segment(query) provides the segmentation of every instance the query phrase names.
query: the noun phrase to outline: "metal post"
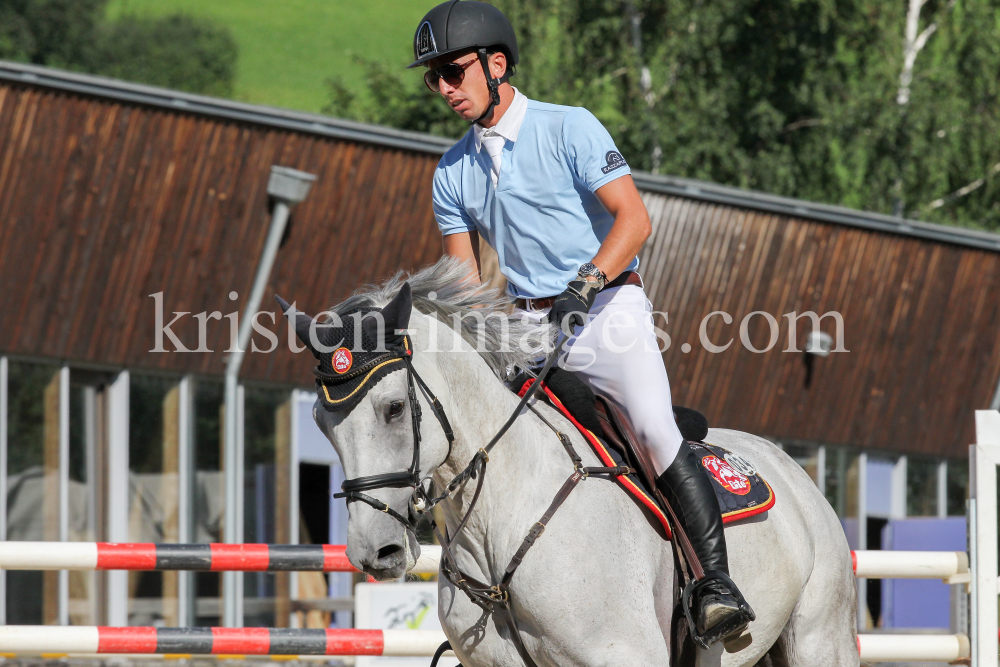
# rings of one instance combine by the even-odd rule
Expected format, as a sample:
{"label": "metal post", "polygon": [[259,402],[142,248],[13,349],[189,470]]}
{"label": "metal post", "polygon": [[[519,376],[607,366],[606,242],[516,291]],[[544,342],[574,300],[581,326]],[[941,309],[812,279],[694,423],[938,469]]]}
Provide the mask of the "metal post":
{"label": "metal post", "polygon": [[[0,356],[0,540],[7,541],[7,481],[8,475],[7,458],[8,436],[8,361],[6,357]],[[6,572],[0,569],[0,625],[6,625]]]}
{"label": "metal post", "polygon": [[[251,291],[244,308],[236,345],[228,357],[225,375],[225,405],[224,478],[225,498],[224,521],[224,540],[228,543],[240,543],[243,523],[243,507],[241,503],[243,482],[242,447],[237,432],[240,425],[238,417],[238,377],[243,358],[251,337],[253,319],[258,311],[285,230],[291,207],[305,199],[316,176],[285,167],[272,166],[267,192],[275,201],[270,228],[258,266]],[[223,626],[238,627],[242,612],[242,578],[235,573],[225,573],[223,577]]]}
{"label": "metal post", "polygon": [[[83,432],[86,488],[87,540],[97,540],[98,528],[97,523],[99,496],[97,465],[98,457],[97,410],[97,391],[95,387],[90,385],[82,387],[83,401]],[[91,618],[95,620],[99,618],[99,603],[102,596],[93,588],[97,581],[96,573],[87,573],[87,577],[94,593],[90,595],[88,600]]]}
{"label": "metal post", "polygon": [[[60,542],[67,542],[69,538],[69,440],[70,418],[70,370],[68,366],[62,366],[59,373],[59,437],[58,504],[58,538]],[[57,619],[59,625],[69,625],[69,571],[61,569],[58,573],[58,604]]]}
{"label": "metal post", "polygon": [[[300,519],[299,496],[299,442],[300,434],[299,427],[300,411],[299,404],[300,390],[293,390],[291,394],[290,417],[289,460],[289,544],[299,544],[299,523]],[[291,600],[298,600],[298,572],[290,572],[289,577],[289,596]],[[289,621],[289,627],[297,627],[298,615],[293,612]]]}
{"label": "metal post", "polygon": [[[178,542],[189,543],[193,542],[192,528],[193,470],[193,413],[192,380],[191,376],[184,376],[178,386],[178,492]],[[178,612],[178,625],[184,627],[192,625],[194,621],[193,612],[193,574],[187,571],[179,571],[178,576],[178,590],[177,594]]]}
{"label": "metal post", "polygon": [[908,457],[904,455],[897,458],[892,471],[892,483],[890,505],[890,519],[901,519],[907,517],[907,481]]}
{"label": "metal post", "polygon": [[998,639],[998,614],[997,467],[1000,463],[1000,412],[993,410],[977,410],[976,415],[977,444],[970,447],[970,510],[974,510],[971,534],[974,538],[973,551],[973,618],[971,623],[973,655],[971,664],[975,667],[998,667],[1000,646]]}
{"label": "metal post", "polygon": [[[858,526],[857,545],[858,550],[867,550],[867,454],[861,453],[858,458],[858,471],[857,515]],[[857,611],[858,615],[857,622],[859,630],[867,630],[866,620],[867,602],[867,580],[860,577],[857,581],[858,598],[857,603]]]}
{"label": "metal post", "polygon": [[[129,426],[130,375],[128,371],[121,371],[108,389],[107,498],[107,540],[111,542],[129,542]],[[128,626],[128,571],[107,571],[107,621],[110,626]]]}
{"label": "metal post", "polygon": [[937,466],[937,514],[938,518],[946,518],[948,515],[947,498],[947,487],[948,465],[947,459],[942,459]]}
{"label": "metal post", "polygon": [[[239,521],[236,527],[236,534],[233,541],[237,543],[242,543],[244,539],[245,479],[245,389],[241,383],[236,386],[236,395],[234,415],[235,419],[236,449],[234,462],[237,478],[235,506],[238,510]],[[226,572],[223,577],[229,577],[229,585],[232,592],[233,608],[232,627],[242,627],[244,623],[244,572]]]}

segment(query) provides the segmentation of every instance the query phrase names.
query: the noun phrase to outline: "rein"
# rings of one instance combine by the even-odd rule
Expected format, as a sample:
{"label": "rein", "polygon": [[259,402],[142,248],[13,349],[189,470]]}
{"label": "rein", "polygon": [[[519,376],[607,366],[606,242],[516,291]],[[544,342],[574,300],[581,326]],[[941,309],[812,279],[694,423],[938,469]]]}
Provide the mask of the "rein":
{"label": "rein", "polygon": [[[537,667],[520,638],[512,609],[509,587],[515,572],[552,517],[582,479],[592,476],[611,478],[635,472],[627,466],[605,467],[585,467],[568,436],[560,431],[532,406],[528,408],[556,434],[573,463],[573,472],[563,484],[541,518],[534,524],[509,562],[499,583],[494,585],[479,581],[461,571],[451,549],[466,525],[480,498],[490,453],[538,391],[566,342],[564,336],[548,357],[537,379],[533,381],[507,420],[485,446],[479,449],[468,465],[450,481],[440,496],[428,497],[420,477],[419,466],[421,409],[416,395],[414,379],[431,404],[432,409],[448,440],[449,450],[445,460],[450,457],[455,436],[441,403],[412,366],[412,350],[408,345],[405,352],[386,354],[385,358],[402,358],[406,364],[408,392],[413,434],[413,458],[408,471],[365,476],[344,480],[341,491],[333,498],[345,498],[347,502],[360,501],[392,517],[411,530],[415,529],[418,515],[428,514],[436,505],[448,498],[472,478],[477,480],[472,500],[453,535],[442,535],[432,517],[429,522],[442,548],[441,573],[487,614],[499,614],[507,628],[518,652],[527,667]],[[405,517],[382,502],[363,492],[381,488],[414,488],[409,504],[409,517]],[[435,667],[440,656],[450,643],[446,642],[437,651],[430,667]],[[329,379],[328,374],[317,370],[315,374],[322,379]]]}

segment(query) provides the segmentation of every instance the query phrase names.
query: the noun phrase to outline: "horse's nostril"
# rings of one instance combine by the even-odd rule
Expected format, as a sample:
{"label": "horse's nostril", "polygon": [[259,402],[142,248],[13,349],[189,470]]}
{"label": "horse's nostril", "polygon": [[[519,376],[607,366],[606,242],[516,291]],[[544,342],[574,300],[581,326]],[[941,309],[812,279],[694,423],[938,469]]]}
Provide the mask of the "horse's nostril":
{"label": "horse's nostril", "polygon": [[403,552],[403,547],[400,545],[386,545],[378,550],[377,555],[377,559],[380,561],[384,559],[393,557]]}

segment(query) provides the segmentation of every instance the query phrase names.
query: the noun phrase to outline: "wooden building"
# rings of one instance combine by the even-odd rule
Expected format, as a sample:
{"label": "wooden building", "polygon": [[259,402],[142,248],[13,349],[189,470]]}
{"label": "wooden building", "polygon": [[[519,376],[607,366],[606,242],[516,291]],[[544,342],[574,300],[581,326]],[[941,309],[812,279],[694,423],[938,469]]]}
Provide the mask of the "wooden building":
{"label": "wooden building", "polygon": [[[198,422],[211,442],[218,442],[216,382],[222,376],[230,332],[227,319],[205,319],[203,342],[194,314],[241,311],[268,229],[267,176],[273,164],[317,174],[308,199],[295,209],[268,288],[317,313],[361,285],[428,264],[440,257],[441,243],[431,210],[430,183],[439,156],[452,143],[441,138],[0,61],[0,355],[30,376],[32,364],[45,366],[36,412],[14,401],[14,380],[4,380],[8,432],[15,407],[34,419],[38,453],[18,470],[38,464],[40,484],[57,484],[61,428],[90,428],[96,453],[85,487],[103,488],[101,461],[122,451],[142,460],[135,438],[150,437],[161,443],[134,475],[157,475],[156,484],[185,471],[174,450],[186,437],[171,426],[182,377],[200,382],[202,407],[214,420]],[[713,424],[769,436],[802,461],[844,517],[852,513],[851,472],[861,455],[882,456],[934,485],[933,503],[904,496],[904,511],[955,512],[965,488],[959,465],[946,466],[973,442],[973,410],[1000,406],[1000,236],[906,220],[671,177],[635,174],[655,227],[640,260],[647,291],[672,344],[664,354],[677,403],[701,409]],[[312,359],[289,353],[280,317],[275,318],[280,344],[272,354],[248,353],[241,376],[272,416],[259,426],[262,456],[288,463],[287,432],[295,418],[287,392],[310,386]],[[134,397],[123,441],[115,444],[114,387],[123,370],[132,374],[125,393],[145,392],[163,411],[141,428]],[[832,315],[819,325],[845,352],[809,356],[810,319],[800,318],[791,341],[788,323],[805,311],[842,316],[842,336]],[[167,321],[182,312],[172,330],[191,352],[155,352],[157,303]],[[206,511],[166,507],[159,540],[196,539],[194,521],[171,519],[171,512]],[[86,521],[91,538],[108,538],[108,503],[98,498]],[[220,471],[219,457],[200,446],[186,465],[191,471]],[[48,537],[67,539],[69,518],[44,521]],[[262,539],[293,539],[279,518]],[[270,488],[286,499],[290,481],[278,473]],[[44,611],[51,621],[73,605],[52,603]],[[44,579],[53,601],[61,584]],[[180,586],[164,577],[157,590]],[[294,512],[287,503],[277,502],[278,512]]]}

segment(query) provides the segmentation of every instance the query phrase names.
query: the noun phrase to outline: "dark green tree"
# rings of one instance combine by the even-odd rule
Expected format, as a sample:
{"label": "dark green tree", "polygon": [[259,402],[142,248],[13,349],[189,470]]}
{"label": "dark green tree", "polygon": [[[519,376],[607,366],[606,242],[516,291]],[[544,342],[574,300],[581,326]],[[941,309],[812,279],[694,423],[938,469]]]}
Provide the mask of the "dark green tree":
{"label": "dark green tree", "polygon": [[0,58],[14,59],[38,64],[67,68],[90,60],[96,32],[108,0],[0,0]]}
{"label": "dark green tree", "polygon": [[111,23],[104,21],[107,0],[0,0],[0,58],[103,75],[195,92],[231,96],[238,55],[235,41],[228,30],[204,20],[181,15],[153,18],[126,17]]}
{"label": "dark green tree", "polygon": [[[524,53],[519,84],[529,96],[588,107],[607,125],[633,166],[858,208],[971,226],[1000,229],[1000,138],[1000,4],[993,0],[898,0],[891,2],[864,0],[683,0],[676,2],[629,0],[497,0],[515,23]],[[907,55],[911,56],[909,83],[903,84]]]}
{"label": "dark green tree", "polygon": [[442,102],[440,96],[427,88],[422,79],[423,70],[409,70],[356,56],[353,61],[363,69],[367,83],[366,89],[359,92],[350,90],[339,77],[328,80],[330,103],[323,109],[324,113],[344,118],[456,138],[467,132],[468,126]]}
{"label": "dark green tree", "polygon": [[91,71],[107,76],[192,92],[221,96],[232,96],[239,50],[228,29],[183,14],[159,18],[142,18],[127,16],[102,28],[94,50],[96,55]]}
{"label": "dark green tree", "polygon": [[[1000,1],[989,0],[674,0],[495,0],[516,26],[522,59],[512,83],[533,99],[588,107],[605,124],[633,167],[867,210],[974,227],[1000,230]],[[404,72],[370,64],[369,90],[354,94],[335,84],[331,112],[362,120],[456,136],[464,126],[448,124],[446,107],[420,89],[419,77]]]}

